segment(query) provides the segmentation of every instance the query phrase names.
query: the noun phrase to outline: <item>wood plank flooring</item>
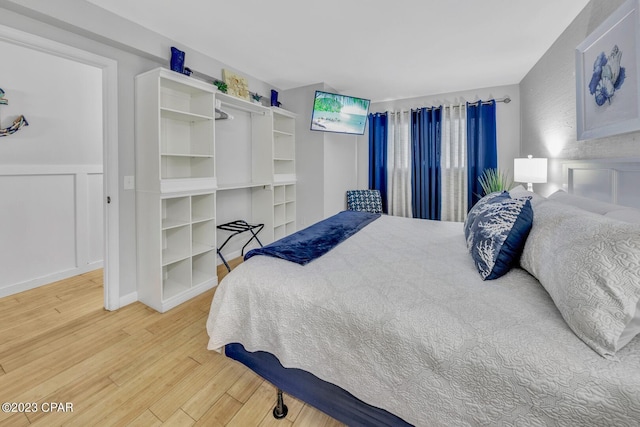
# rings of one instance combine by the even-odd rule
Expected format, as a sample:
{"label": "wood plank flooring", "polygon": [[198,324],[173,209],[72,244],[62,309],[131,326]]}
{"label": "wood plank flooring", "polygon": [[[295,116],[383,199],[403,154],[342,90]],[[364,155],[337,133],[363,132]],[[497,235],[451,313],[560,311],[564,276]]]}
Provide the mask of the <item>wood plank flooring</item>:
{"label": "wood plank flooring", "polygon": [[[321,412],[289,396],[284,397],[290,413],[284,420],[275,420],[271,414],[275,401],[276,389],[239,363],[206,349],[208,339],[205,324],[214,289],[164,314],[158,313],[140,303],[131,304],[115,312],[103,310],[102,269],[89,273],[0,299],[0,402],[26,403],[31,412],[0,412],[0,426],[162,426],[272,426],[289,427],[320,426],[334,427],[343,425]],[[227,271],[222,266],[221,276]]]}

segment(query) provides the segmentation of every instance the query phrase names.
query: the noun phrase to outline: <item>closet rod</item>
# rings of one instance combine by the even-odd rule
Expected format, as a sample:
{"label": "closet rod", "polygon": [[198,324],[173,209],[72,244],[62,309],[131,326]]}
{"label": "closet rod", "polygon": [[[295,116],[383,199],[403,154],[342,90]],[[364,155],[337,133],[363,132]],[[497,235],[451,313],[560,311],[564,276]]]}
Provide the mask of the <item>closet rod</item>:
{"label": "closet rod", "polygon": [[258,111],[254,109],[233,104],[227,103],[223,101],[222,104],[225,108],[226,107],[246,112],[255,114],[266,115],[266,111]]}

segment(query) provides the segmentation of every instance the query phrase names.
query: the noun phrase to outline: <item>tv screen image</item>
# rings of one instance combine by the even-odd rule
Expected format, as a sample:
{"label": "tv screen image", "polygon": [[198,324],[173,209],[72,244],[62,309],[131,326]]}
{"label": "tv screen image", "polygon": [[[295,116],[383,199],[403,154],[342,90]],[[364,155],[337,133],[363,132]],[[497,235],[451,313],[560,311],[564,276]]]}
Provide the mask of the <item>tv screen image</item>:
{"label": "tv screen image", "polygon": [[365,129],[370,101],[371,100],[321,91],[316,91],[314,101],[311,125],[311,130],[363,135]]}

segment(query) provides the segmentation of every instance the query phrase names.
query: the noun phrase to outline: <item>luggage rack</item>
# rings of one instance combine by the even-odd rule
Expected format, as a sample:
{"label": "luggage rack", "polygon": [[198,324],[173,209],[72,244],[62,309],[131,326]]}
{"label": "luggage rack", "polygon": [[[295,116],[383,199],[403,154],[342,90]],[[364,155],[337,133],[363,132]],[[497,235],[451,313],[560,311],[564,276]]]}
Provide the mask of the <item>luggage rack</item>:
{"label": "luggage rack", "polygon": [[231,239],[233,237],[237,235],[249,231],[253,236],[246,242],[242,248],[241,255],[244,256],[244,251],[246,247],[254,238],[261,247],[263,246],[257,235],[264,227],[264,224],[250,224],[243,220],[236,220],[230,222],[218,225],[217,228],[223,230],[233,232],[227,238],[221,246],[217,249],[217,253],[227,269],[230,273],[231,269],[221,252],[224,247]]}

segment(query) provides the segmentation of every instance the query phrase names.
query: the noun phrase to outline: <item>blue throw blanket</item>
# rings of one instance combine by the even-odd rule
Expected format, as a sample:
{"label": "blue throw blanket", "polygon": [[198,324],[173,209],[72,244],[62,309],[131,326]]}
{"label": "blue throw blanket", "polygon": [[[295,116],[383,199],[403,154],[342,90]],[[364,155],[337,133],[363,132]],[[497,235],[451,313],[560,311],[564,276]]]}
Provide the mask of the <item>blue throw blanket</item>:
{"label": "blue throw blanket", "polygon": [[265,255],[279,258],[304,265],[323,255],[376,219],[380,217],[380,214],[354,211],[344,211],[288,236],[261,248],[257,248],[249,251],[244,257],[245,261],[255,255]]}

